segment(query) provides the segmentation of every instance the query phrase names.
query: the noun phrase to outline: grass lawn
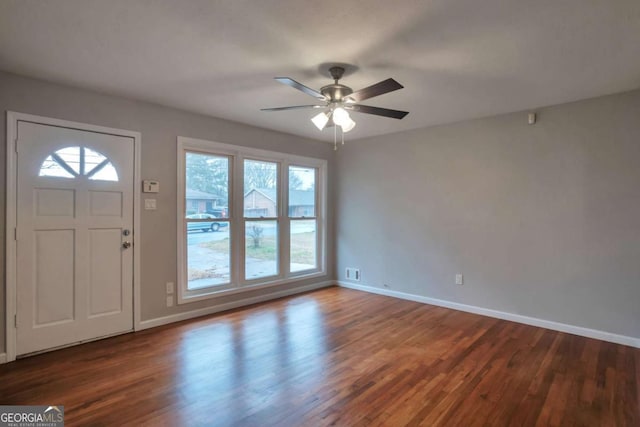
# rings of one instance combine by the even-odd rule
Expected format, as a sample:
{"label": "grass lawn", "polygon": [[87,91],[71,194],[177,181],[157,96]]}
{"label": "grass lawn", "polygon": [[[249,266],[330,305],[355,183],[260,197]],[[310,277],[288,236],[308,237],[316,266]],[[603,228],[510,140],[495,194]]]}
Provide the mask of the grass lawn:
{"label": "grass lawn", "polygon": [[[294,263],[315,265],[315,247],[316,245],[315,232],[306,232],[304,233],[297,233],[291,236],[291,262]],[[261,242],[259,247],[254,247],[252,239],[248,237],[245,251],[248,258],[267,260],[275,259],[277,255],[276,240],[274,236],[261,237]],[[201,247],[223,253],[227,253],[229,249],[228,238],[223,240],[208,242],[200,244]]]}

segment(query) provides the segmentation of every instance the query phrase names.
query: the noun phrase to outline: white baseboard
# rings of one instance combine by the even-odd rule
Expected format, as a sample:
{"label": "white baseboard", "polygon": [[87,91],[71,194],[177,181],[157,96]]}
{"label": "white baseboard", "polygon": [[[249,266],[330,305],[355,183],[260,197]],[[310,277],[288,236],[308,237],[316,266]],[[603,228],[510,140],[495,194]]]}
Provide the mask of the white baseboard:
{"label": "white baseboard", "polygon": [[342,287],[413,301],[457,310],[515,322],[548,329],[601,340],[629,346],[633,347],[640,348],[640,338],[621,335],[547,320],[516,314],[438,299],[417,295],[346,282],[340,281],[335,282]]}
{"label": "white baseboard", "polygon": [[0,364],[8,363],[7,362],[7,358],[6,353],[0,353]]}
{"label": "white baseboard", "polygon": [[270,293],[254,297],[248,298],[204,308],[162,317],[148,320],[141,321],[139,326],[136,330],[143,330],[185,320],[216,313],[240,307],[296,294],[335,285],[335,281],[325,281],[318,283]]}

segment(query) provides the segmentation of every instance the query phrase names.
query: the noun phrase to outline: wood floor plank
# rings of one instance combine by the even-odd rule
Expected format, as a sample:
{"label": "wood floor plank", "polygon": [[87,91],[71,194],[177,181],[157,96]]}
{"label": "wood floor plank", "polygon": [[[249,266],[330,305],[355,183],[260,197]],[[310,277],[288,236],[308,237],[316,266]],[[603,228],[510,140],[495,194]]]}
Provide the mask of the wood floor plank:
{"label": "wood floor plank", "polygon": [[640,425],[640,349],[422,304],[335,287],[31,357],[0,366],[0,404],[64,404],[66,425],[233,426],[448,426],[453,425],[540,426],[636,426]]}

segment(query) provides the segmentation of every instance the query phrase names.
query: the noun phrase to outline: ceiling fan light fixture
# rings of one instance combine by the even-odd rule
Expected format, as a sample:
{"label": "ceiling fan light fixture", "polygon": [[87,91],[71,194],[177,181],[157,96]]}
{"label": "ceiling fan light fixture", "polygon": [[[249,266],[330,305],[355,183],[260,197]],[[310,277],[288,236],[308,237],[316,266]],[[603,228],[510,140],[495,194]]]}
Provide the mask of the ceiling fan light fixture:
{"label": "ceiling fan light fixture", "polygon": [[359,104],[362,101],[404,88],[395,79],[389,78],[354,92],[350,87],[344,85],[339,82],[344,74],[345,68],[341,66],[333,66],[329,70],[334,83],[323,86],[319,91],[306,86],[288,77],[275,77],[277,81],[293,88],[317,99],[316,105],[303,105],[269,108],[263,108],[262,111],[278,111],[298,109],[322,109],[322,112],[311,118],[312,123],[321,131],[328,126],[333,127],[334,139],[334,149],[337,149],[338,133],[337,127],[341,127],[339,134],[344,145],[344,134],[354,129],[356,125],[355,121],[350,117],[349,110],[361,113],[397,119],[403,119],[409,112]]}
{"label": "ceiling fan light fixture", "polygon": [[329,114],[325,113],[326,112],[322,112],[310,119],[313,123],[319,130],[323,130],[327,123],[329,119]]}
{"label": "ceiling fan light fixture", "polygon": [[342,126],[348,123],[351,119],[348,113],[345,109],[341,107],[338,107],[333,110],[333,119],[335,124],[338,125]]}
{"label": "ceiling fan light fixture", "polygon": [[346,133],[350,131],[355,127],[356,123],[349,117],[347,121],[341,125],[343,133]]}

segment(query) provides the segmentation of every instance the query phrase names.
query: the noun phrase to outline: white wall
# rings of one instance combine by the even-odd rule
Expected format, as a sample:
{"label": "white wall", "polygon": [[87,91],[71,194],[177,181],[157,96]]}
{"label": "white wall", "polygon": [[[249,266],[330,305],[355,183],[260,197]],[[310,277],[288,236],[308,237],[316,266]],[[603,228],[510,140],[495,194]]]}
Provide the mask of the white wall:
{"label": "white wall", "polygon": [[[360,267],[363,285],[380,288],[387,284],[390,290],[558,322],[636,338],[640,337],[640,90],[538,110],[540,122],[529,127],[526,112],[347,142],[337,156],[337,276],[345,281],[345,267]],[[454,274],[464,273],[465,285],[454,285]]]}

